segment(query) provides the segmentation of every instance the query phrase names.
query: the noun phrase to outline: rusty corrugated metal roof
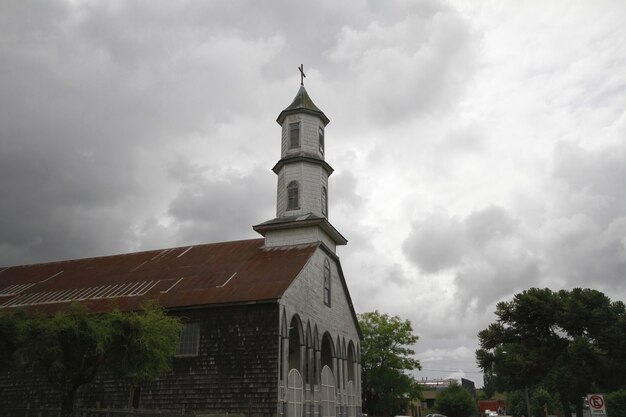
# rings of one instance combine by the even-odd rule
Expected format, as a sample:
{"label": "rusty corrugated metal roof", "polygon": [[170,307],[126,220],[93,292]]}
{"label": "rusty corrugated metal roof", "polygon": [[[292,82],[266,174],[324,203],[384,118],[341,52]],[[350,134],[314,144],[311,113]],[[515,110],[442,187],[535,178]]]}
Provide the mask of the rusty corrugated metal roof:
{"label": "rusty corrugated metal roof", "polygon": [[308,261],[318,246],[313,244],[274,248],[264,248],[264,239],[247,240],[206,244],[101,257],[29,265],[15,266],[0,270],[0,308],[23,307],[51,312],[75,299],[86,303],[92,311],[105,311],[114,307],[124,310],[137,308],[143,301],[155,298],[164,309],[205,305],[270,301],[280,298]]}

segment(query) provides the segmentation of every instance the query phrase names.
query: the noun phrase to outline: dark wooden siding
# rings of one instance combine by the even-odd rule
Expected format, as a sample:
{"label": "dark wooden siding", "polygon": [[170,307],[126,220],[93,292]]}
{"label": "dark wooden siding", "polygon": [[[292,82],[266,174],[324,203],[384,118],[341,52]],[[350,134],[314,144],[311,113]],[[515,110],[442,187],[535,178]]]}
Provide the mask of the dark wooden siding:
{"label": "dark wooden siding", "polygon": [[[278,344],[278,305],[274,303],[187,310],[175,312],[187,320],[200,323],[200,348],[198,357],[178,358],[174,359],[172,371],[158,379],[142,385],[139,406],[146,409],[201,410],[210,413],[240,413],[266,417],[275,415],[277,406]],[[28,374],[12,375],[4,373],[0,375],[0,408],[19,407],[29,404],[31,408],[58,406],[57,398],[40,378]],[[80,389],[76,406],[89,407],[95,406],[119,408],[128,406],[130,386],[122,381],[109,378],[101,378],[95,382]]]}

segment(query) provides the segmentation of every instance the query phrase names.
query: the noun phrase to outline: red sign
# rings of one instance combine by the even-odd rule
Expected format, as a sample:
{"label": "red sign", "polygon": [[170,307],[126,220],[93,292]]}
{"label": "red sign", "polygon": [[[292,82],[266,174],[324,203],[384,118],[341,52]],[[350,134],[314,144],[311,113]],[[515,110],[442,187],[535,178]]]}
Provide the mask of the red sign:
{"label": "red sign", "polygon": [[605,406],[605,402],[602,394],[588,394],[587,399],[591,416],[594,417],[607,417]]}
{"label": "red sign", "polygon": [[598,395],[591,395],[588,400],[589,404],[590,407],[594,409],[600,409],[604,408],[604,401],[602,396]]}

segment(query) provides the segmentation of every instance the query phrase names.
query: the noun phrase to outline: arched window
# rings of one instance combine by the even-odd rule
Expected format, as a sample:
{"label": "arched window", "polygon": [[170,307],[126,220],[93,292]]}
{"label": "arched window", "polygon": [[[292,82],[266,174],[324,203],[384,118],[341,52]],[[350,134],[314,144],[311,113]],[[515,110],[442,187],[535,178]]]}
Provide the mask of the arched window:
{"label": "arched window", "polygon": [[328,208],[327,191],[325,187],[322,187],[321,192],[321,207],[322,213],[324,216],[328,216]]}
{"label": "arched window", "polygon": [[319,150],[321,154],[324,154],[324,130],[322,126],[319,126],[318,129],[319,146]]}
{"label": "arched window", "polygon": [[290,322],[289,333],[289,369],[296,369],[302,374],[303,370],[301,366],[303,362],[301,347],[303,343],[302,336],[302,331],[300,321],[295,315]]}
{"label": "arched window", "polygon": [[332,371],[329,366],[324,366],[321,373],[321,387],[320,391],[321,413],[321,417],[336,417],[337,400],[336,398],[335,379]]}
{"label": "arched window", "polygon": [[333,342],[328,332],[327,332],[322,336],[321,351],[321,368],[325,367],[323,366],[333,367],[334,348]]}
{"label": "arched window", "polygon": [[301,375],[297,369],[291,369],[288,376],[287,395],[287,417],[302,417],[303,413],[304,398],[303,385],[303,381]]}
{"label": "arched window", "polygon": [[299,195],[299,186],[297,181],[291,181],[287,187],[287,210],[296,210],[300,208]]}
{"label": "arched window", "polygon": [[325,305],[331,307],[331,277],[330,262],[325,258],[324,265],[323,279],[323,283],[324,289],[323,287],[324,301]]}

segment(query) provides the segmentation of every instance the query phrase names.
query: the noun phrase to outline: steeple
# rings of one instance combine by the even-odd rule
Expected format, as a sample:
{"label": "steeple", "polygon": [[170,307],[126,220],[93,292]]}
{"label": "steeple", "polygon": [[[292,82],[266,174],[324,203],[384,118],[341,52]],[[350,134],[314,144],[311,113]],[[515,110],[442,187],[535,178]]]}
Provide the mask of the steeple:
{"label": "steeple", "polygon": [[291,245],[321,241],[334,251],[337,245],[344,245],[348,242],[328,221],[328,179],[334,170],[325,160],[325,128],[329,121],[325,114],[314,104],[303,85],[304,73],[301,65],[301,86],[292,103],[279,114],[277,121],[282,128],[281,143],[281,158],[272,169],[278,175],[276,218],[252,227],[265,238],[266,247]]}

